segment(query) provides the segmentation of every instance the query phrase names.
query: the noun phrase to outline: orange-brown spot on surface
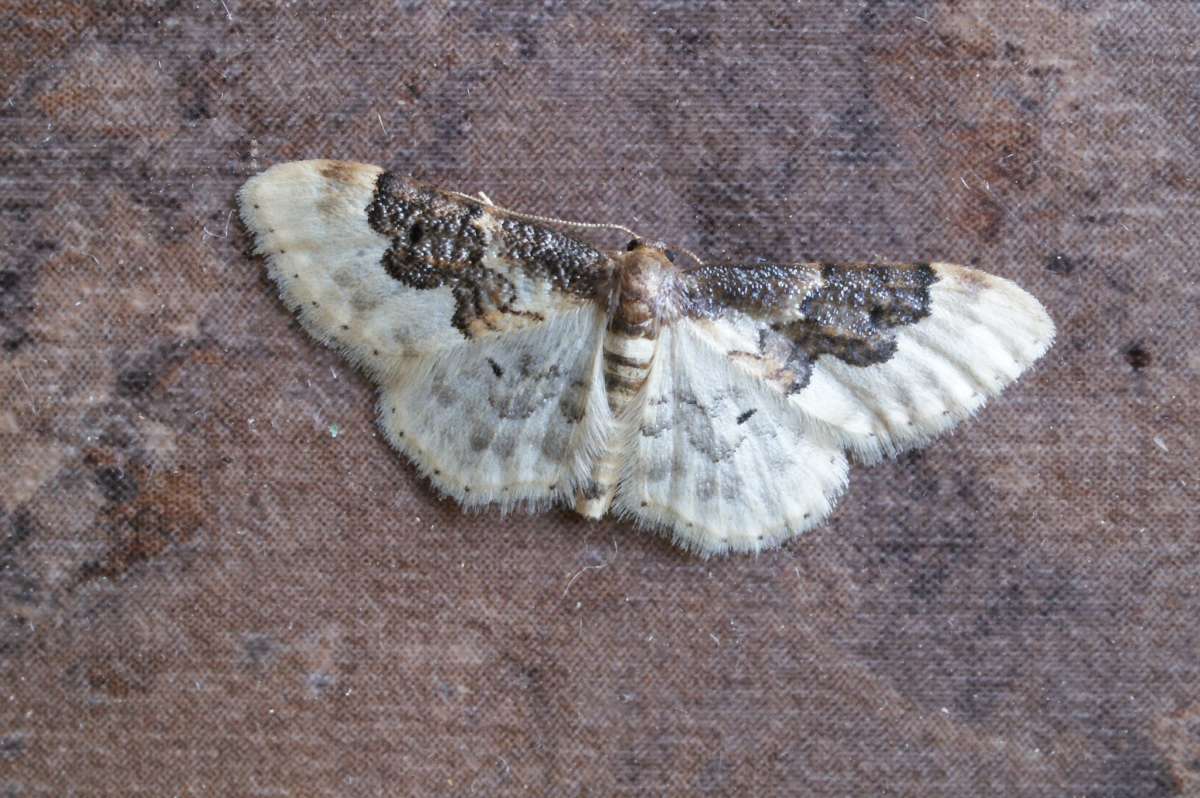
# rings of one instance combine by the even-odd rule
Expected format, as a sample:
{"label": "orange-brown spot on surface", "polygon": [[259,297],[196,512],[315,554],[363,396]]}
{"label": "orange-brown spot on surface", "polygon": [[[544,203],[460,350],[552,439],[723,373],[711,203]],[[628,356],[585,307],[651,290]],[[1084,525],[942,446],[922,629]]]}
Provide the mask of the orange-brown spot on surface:
{"label": "orange-brown spot on surface", "polygon": [[[117,579],[123,576],[133,567],[161,556],[172,547],[191,541],[201,526],[206,515],[203,488],[199,476],[193,471],[174,471],[157,474],[147,473],[145,468],[133,468],[119,479],[112,475],[114,467],[108,465],[109,496],[116,502],[104,512],[111,543],[107,551],[100,559],[83,565],[79,570],[73,586],[99,578]],[[88,461],[98,464],[106,458],[92,453]],[[146,484],[145,490],[137,490],[138,483]]]}
{"label": "orange-brown spot on surface", "polygon": [[[1024,8],[1016,21],[1010,4],[963,0],[932,16],[931,25],[911,26],[888,47],[876,50],[879,97],[898,132],[910,139],[903,145],[917,157],[936,166],[936,186],[929,199],[937,216],[987,243],[999,239],[1008,220],[1033,192],[1045,172],[1038,164],[1063,162],[1046,156],[1043,148],[1057,143],[1041,139],[1047,118],[1064,113],[1056,105],[1069,93],[1058,90],[1078,72],[1086,73],[1095,59],[1088,23],[1049,9]],[[1051,40],[1066,44],[1055,51],[1056,65],[1030,60],[1026,53],[1045,49],[1025,46],[1030,38],[1045,36],[1047,31],[1057,31]],[[941,109],[934,116],[925,112],[930,106]]]}

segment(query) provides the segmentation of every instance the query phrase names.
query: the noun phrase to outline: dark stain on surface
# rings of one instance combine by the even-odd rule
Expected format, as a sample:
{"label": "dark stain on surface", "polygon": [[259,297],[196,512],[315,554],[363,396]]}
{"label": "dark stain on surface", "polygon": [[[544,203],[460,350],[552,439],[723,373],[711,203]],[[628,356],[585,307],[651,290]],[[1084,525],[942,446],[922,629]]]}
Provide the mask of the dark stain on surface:
{"label": "dark stain on surface", "polygon": [[[1105,723],[1098,727],[1106,729],[1106,743],[1111,749],[1104,761],[1104,771],[1099,781],[1106,786],[1106,790],[1088,793],[1088,798],[1107,798],[1111,796],[1135,796],[1139,798],[1170,798],[1174,796],[1191,795],[1180,778],[1173,773],[1170,764],[1161,758],[1153,743],[1138,729],[1128,725],[1129,718],[1107,718]],[[1115,715],[1116,711],[1106,711],[1105,714]]]}
{"label": "dark stain on surface", "polygon": [[273,664],[278,656],[280,646],[271,636],[261,633],[252,633],[244,636],[241,641],[241,649],[240,660],[242,664],[255,668],[266,668]]}
{"label": "dark stain on surface", "polygon": [[33,339],[20,321],[33,309],[32,286],[31,288],[32,265],[19,270],[14,268],[0,269],[0,349],[12,353]]}
{"label": "dark stain on surface", "polygon": [[518,45],[518,56],[526,61],[534,58],[538,55],[539,45],[538,38],[533,32],[528,29],[519,29],[514,32],[514,37]]}
{"label": "dark stain on surface", "polygon": [[1152,365],[1153,359],[1152,353],[1140,343],[1135,342],[1126,347],[1123,352],[1126,363],[1135,371],[1140,371]]}
{"label": "dark stain on surface", "polygon": [[0,760],[11,760],[19,758],[24,753],[26,745],[25,735],[18,733],[11,733],[9,734],[0,735]]}
{"label": "dark stain on surface", "polygon": [[148,369],[135,367],[124,370],[118,375],[117,382],[118,394],[127,396],[141,394],[147,391],[154,381],[154,373]]}
{"label": "dark stain on surface", "polygon": [[130,501],[137,495],[138,489],[136,480],[124,468],[117,466],[104,466],[96,470],[94,476],[95,482],[106,501],[114,503],[122,503]]}
{"label": "dark stain on surface", "polygon": [[179,96],[180,111],[184,119],[190,122],[212,119],[217,115],[212,106],[213,83],[220,80],[219,70],[215,65],[217,58],[215,51],[210,48],[205,48],[200,52],[196,61],[181,65],[176,74],[176,83]]}
{"label": "dark stain on surface", "polygon": [[1045,265],[1047,270],[1055,274],[1068,275],[1072,274],[1075,270],[1077,265],[1075,260],[1064,254],[1055,254],[1048,258]]}
{"label": "dark stain on surface", "polygon": [[[33,537],[35,529],[33,520],[28,510],[20,507],[7,518],[7,531],[0,543],[0,607],[4,607],[8,622],[21,627],[24,621],[19,608],[33,606],[39,602],[40,583],[31,573],[20,555],[26,543]],[[0,652],[5,649],[10,638],[7,633],[0,633]],[[24,629],[13,629],[14,635],[11,639],[18,639],[23,636]]]}
{"label": "dark stain on surface", "polygon": [[159,415],[164,408],[154,405],[154,401],[163,397],[163,383],[170,385],[172,376],[200,349],[200,344],[194,341],[171,340],[147,350],[135,351],[118,350],[114,356],[114,365],[117,371],[116,386],[116,396],[129,400],[141,410]]}
{"label": "dark stain on surface", "polygon": [[3,563],[9,558],[26,542],[33,536],[34,529],[33,522],[28,510],[22,508],[15,511],[10,517],[9,529],[0,545],[0,569],[4,569]]}

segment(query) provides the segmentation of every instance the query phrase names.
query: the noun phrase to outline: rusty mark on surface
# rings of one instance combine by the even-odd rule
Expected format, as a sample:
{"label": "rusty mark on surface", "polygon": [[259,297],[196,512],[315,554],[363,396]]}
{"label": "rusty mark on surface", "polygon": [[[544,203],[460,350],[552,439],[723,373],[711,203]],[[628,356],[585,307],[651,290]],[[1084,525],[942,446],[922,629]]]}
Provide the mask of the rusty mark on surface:
{"label": "rusty mark on surface", "polygon": [[118,579],[136,566],[160,557],[171,548],[191,541],[206,517],[204,492],[199,476],[193,471],[172,471],[155,474],[140,466],[125,468],[113,465],[102,465],[96,472],[101,488],[111,505],[103,511],[102,519],[109,527],[110,546],[102,558],[81,565],[71,588],[98,578]]}

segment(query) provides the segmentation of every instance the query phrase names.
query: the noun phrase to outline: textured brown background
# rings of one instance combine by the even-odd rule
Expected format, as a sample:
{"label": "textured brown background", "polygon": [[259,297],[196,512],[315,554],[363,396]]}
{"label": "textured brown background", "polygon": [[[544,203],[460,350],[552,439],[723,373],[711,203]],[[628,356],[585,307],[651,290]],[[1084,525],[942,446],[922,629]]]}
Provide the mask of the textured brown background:
{"label": "textured brown background", "polygon": [[[1159,796],[1200,794],[1200,628],[1197,447],[1200,72],[1196,2],[1092,0],[743,3],[471,3],[7,2],[0,3],[0,219],[4,243],[0,288],[0,793],[7,795],[538,795],[683,794]],[[372,425],[372,388],[288,318],[232,213],[234,190],[251,174],[281,160],[322,156],[367,160],[531,212],[625,223],[714,259],[826,257],[960,260],[1015,279],[1047,305],[1061,332],[1049,355],[974,422],[923,452],[852,473],[851,488],[828,525],[767,556],[698,561],[620,523],[588,524],[563,511],[538,516],[460,515],[390,451]]]}

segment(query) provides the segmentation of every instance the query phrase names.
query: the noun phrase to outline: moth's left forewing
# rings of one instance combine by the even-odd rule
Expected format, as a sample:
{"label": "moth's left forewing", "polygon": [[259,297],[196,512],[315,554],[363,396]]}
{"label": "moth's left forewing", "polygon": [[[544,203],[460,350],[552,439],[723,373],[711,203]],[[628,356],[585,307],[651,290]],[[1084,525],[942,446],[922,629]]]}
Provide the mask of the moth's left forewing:
{"label": "moth's left forewing", "polygon": [[466,505],[539,506],[574,495],[611,424],[597,372],[614,266],[612,257],[553,229],[527,223],[489,204],[417,184],[374,166],[340,161],[317,160],[280,164],[249,180],[238,195],[241,214],[284,300],[314,337],[339,349],[380,385],[379,421],[390,442],[412,459],[440,490]]}
{"label": "moth's left forewing", "polygon": [[517,220],[484,203],[416,184],[374,166],[341,161],[315,160],[279,164],[248,180],[239,193],[240,214],[254,237],[257,251],[267,257],[270,273],[288,307],[299,312],[302,323],[312,335],[343,350],[354,362],[383,377],[397,375],[408,360],[488,337],[536,327],[559,315],[605,305],[614,267],[608,255],[559,233]]}

